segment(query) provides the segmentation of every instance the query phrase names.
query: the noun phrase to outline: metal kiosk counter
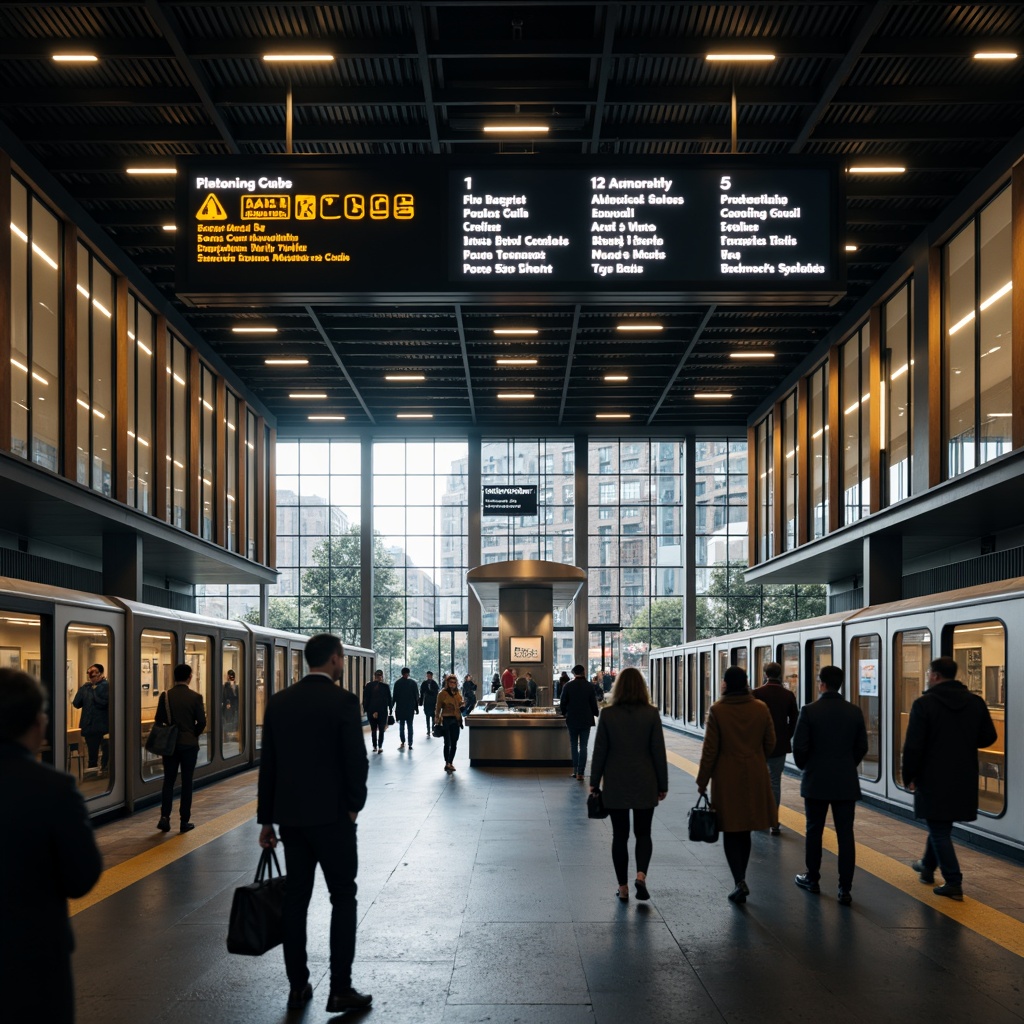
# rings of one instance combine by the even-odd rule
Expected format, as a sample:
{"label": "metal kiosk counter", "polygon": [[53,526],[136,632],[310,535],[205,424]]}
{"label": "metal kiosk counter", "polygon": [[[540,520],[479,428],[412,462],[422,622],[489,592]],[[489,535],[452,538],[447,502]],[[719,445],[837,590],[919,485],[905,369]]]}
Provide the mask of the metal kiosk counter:
{"label": "metal kiosk counter", "polygon": [[469,753],[471,766],[508,766],[567,767],[571,766],[565,720],[555,708],[509,708],[497,707],[488,702],[475,708],[466,719],[469,735]]}

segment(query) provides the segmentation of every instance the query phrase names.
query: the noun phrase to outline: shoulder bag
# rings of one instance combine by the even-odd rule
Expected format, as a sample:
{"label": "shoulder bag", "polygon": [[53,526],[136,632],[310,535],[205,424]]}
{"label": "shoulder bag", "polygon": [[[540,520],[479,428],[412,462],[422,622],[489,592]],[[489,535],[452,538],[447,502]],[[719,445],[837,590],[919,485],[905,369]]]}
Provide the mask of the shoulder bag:
{"label": "shoulder bag", "polygon": [[698,799],[697,803],[688,813],[688,836],[691,841],[713,843],[717,842],[719,831],[716,812],[710,805],[706,794]]}
{"label": "shoulder bag", "polygon": [[[152,725],[145,743],[146,750],[157,756],[167,757],[172,756],[175,752],[179,730],[177,725],[172,723],[168,725]],[[161,696],[160,701],[165,709],[166,717],[171,718],[169,697],[165,691]]]}
{"label": "shoulder bag", "polygon": [[[230,915],[227,948],[230,953],[244,955],[259,956],[283,942],[283,915],[286,881],[273,849],[265,848],[261,855],[254,882],[248,885],[236,888]],[[277,872],[276,878],[273,873],[275,867]]]}
{"label": "shoulder bag", "polygon": [[444,738],[444,732],[443,725],[439,723],[435,722],[432,728],[432,733],[433,737],[438,738]]}
{"label": "shoulder bag", "polygon": [[598,790],[587,797],[587,810],[588,818],[593,819],[603,819],[609,816],[609,810],[604,806],[602,792]]}

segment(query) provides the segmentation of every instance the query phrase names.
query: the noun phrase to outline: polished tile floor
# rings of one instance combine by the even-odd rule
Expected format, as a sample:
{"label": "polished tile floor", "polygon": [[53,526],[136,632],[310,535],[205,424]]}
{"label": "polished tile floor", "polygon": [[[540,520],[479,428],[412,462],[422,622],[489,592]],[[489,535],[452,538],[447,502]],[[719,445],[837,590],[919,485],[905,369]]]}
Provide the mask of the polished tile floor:
{"label": "polished tile floor", "polygon": [[[650,904],[618,902],[610,860],[610,824],[585,818],[585,787],[562,770],[470,769],[464,743],[453,776],[445,775],[439,741],[418,737],[412,753],[390,742],[384,755],[371,756],[369,802],[359,821],[359,927],[354,985],[375,995],[372,1010],[346,1016],[444,1024],[617,1024],[621,1022],[807,1022],[1024,1021],[1024,867],[985,853],[962,850],[969,900],[945,910],[905,865],[920,854],[922,834],[914,824],[860,807],[857,837],[872,865],[856,875],[853,907],[839,907],[833,893],[834,857],[826,853],[821,897],[795,889],[792,876],[803,869],[803,836],[787,827],[780,839],[755,833],[748,880],[753,894],[743,908],[726,902],[731,883],[721,848],[686,841],[686,812],[696,796],[692,778],[679,767],[670,767],[670,795],[655,814]],[[225,830],[215,825],[227,810],[241,815],[254,797],[254,772],[198,791],[193,816],[198,828],[187,837],[156,833],[153,809],[98,830],[112,879],[179,843],[182,856],[74,915],[79,1024],[167,1022],[226,1024],[326,1020],[328,899],[320,884],[309,918],[314,1002],[289,1016],[284,1006],[287,988],[279,949],[255,959],[228,955],[224,939],[233,888],[249,880],[258,856],[255,821]],[[699,746],[687,737],[668,734],[675,761],[696,760]],[[798,828],[798,781],[786,778],[787,822]],[[989,937],[993,916],[1003,930]]]}

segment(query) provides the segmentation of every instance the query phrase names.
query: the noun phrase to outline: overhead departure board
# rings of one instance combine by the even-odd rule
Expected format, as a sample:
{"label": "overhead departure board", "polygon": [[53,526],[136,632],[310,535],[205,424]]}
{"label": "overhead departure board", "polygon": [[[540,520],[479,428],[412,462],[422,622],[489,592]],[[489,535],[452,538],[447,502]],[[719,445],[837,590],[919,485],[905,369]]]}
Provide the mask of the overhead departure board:
{"label": "overhead departure board", "polygon": [[753,157],[623,163],[590,158],[553,164],[530,158],[507,158],[471,165],[422,160],[340,163],[305,157],[259,160],[240,158],[190,159],[179,168],[177,282],[180,298],[189,303],[360,301],[534,301],[549,298],[588,302],[642,300],[834,302],[844,291],[838,174],[834,166],[812,162],[765,162]]}

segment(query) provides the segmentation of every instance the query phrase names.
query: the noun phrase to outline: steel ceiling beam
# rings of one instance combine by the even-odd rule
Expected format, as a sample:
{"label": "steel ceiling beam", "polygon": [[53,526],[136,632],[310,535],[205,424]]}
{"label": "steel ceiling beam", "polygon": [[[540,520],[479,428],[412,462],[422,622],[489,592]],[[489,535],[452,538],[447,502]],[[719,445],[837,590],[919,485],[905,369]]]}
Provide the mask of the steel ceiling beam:
{"label": "steel ceiling beam", "polygon": [[563,422],[574,356],[578,333],[581,309],[581,304],[576,304],[574,308],[572,326],[570,335],[562,393],[557,424],[561,426]]}
{"label": "steel ceiling beam", "polygon": [[354,395],[371,423],[376,425],[376,421],[350,374],[336,347],[329,337],[312,306],[306,305],[304,308],[321,339],[348,383]]}
{"label": "steel ceiling beam", "polygon": [[612,64],[612,56],[615,34],[620,19],[620,6],[612,5],[606,9],[602,53],[598,61],[596,95],[593,102],[592,123],[592,130],[589,148],[590,153],[596,154],[599,147],[607,93]]}
{"label": "steel ceiling beam", "polygon": [[674,385],[676,380],[702,336],[705,329],[714,314],[716,307],[713,303],[708,308],[685,349],[671,377],[665,386],[660,397],[648,417],[646,426],[650,426],[658,412]]}
{"label": "steel ceiling beam", "polygon": [[456,304],[454,308],[466,385],[472,423],[476,425],[477,421],[467,346],[461,304]]}
{"label": "steel ceiling beam", "polygon": [[436,111],[433,100],[430,62],[427,53],[426,29],[424,20],[422,3],[415,3],[411,9],[411,16],[413,21],[417,51],[417,62],[430,137],[431,152],[436,155],[441,152]]}

